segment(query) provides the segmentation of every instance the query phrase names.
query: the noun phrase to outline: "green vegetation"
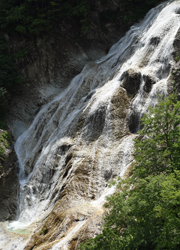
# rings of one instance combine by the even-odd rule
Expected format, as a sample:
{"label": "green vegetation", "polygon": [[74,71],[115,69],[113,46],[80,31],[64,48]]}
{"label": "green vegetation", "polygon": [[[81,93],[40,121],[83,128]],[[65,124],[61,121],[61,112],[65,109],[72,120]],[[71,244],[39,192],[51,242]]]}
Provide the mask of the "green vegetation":
{"label": "green vegetation", "polygon": [[107,212],[104,219],[104,228],[102,233],[95,238],[88,240],[85,244],[81,244],[80,249],[83,250],[141,250],[175,250],[180,248],[180,101],[178,101],[175,93],[166,98],[162,98],[156,107],[150,109],[148,114],[143,117],[142,122],[143,128],[139,133],[139,137],[135,141],[135,161],[133,170],[131,170],[129,178],[120,182],[116,193],[110,197],[105,205]]}
{"label": "green vegetation", "polygon": [[7,101],[5,97],[6,94],[9,93],[13,94],[20,86],[23,82],[23,80],[18,71],[17,67],[15,63],[15,60],[11,54],[9,53],[6,42],[3,36],[0,36],[0,66],[1,64],[0,71],[0,118],[1,116],[0,123],[0,128],[6,129],[6,115]]}
{"label": "green vegetation", "polygon": [[21,1],[17,0],[2,0],[0,4],[1,5],[0,12],[0,62],[1,66],[0,73],[0,128],[6,129],[6,114],[7,106],[8,102],[6,98],[7,94],[14,94],[21,86],[23,80],[16,65],[16,59],[22,58],[29,52],[25,49],[24,51],[18,51],[15,55],[11,53],[8,49],[7,42],[4,37],[3,33],[7,34],[11,37],[15,37],[19,36],[26,37],[28,40],[29,35],[37,36],[46,34],[54,26],[58,23],[63,21],[74,19],[78,26],[79,25],[84,33],[87,32],[89,25],[89,17],[87,16],[89,7],[89,1],[85,0],[69,0],[65,1],[59,0],[50,1],[42,0],[25,0]]}
{"label": "green vegetation", "polygon": [[[51,1],[43,0],[1,0],[0,5],[0,61],[1,65],[0,74],[0,128],[6,129],[6,111],[8,102],[6,97],[7,95],[16,93],[17,89],[21,87],[23,80],[16,65],[16,60],[24,57],[28,52],[25,47],[24,51],[17,51],[16,55],[11,53],[8,49],[7,42],[4,38],[4,34],[6,34],[10,37],[20,37],[28,39],[30,37],[36,37],[48,34],[48,32],[52,30],[53,27],[58,27],[59,23],[67,22],[71,25],[75,25],[74,31],[75,29],[80,36],[85,35],[90,29],[94,22],[100,22],[102,31],[107,32],[105,25],[106,23],[111,22],[118,24],[123,20],[125,25],[129,25],[143,17],[148,10],[156,5],[160,0],[119,0],[119,7],[115,10],[109,8],[109,3],[103,0],[98,1],[103,5],[108,6],[105,11],[100,12],[97,8],[97,1],[93,0],[90,1],[86,0],[55,0]],[[92,17],[94,12],[97,12],[97,20]]]}
{"label": "green vegetation", "polygon": [[90,7],[90,2],[86,0],[55,0],[51,1],[41,0],[25,0],[21,1],[17,0],[11,0],[7,1],[3,0],[1,2],[2,7],[0,10],[0,16],[1,30],[11,33],[30,34],[28,33],[38,34],[50,30],[56,23],[73,17],[78,18],[79,23],[82,28],[87,22],[88,16],[87,18],[88,11]]}
{"label": "green vegetation", "polygon": [[[0,16],[1,30],[12,34],[14,33],[27,34],[31,33],[36,34],[50,30],[57,22],[73,20],[82,28],[83,32],[87,31],[87,29],[91,23],[91,17],[90,19],[91,11],[96,10],[96,5],[95,1],[81,0],[55,0],[51,1],[43,0],[25,0],[21,1],[17,0],[2,0],[1,3]],[[136,21],[143,17],[149,9],[153,7],[161,1],[158,0],[123,0],[119,1],[120,13],[121,16],[125,22]],[[115,21],[117,12],[118,11],[114,12],[110,9],[102,13],[102,18],[106,21]],[[105,5],[106,2],[102,0],[100,2]]]}
{"label": "green vegetation", "polygon": [[121,16],[122,20],[126,23],[131,23],[136,22],[144,16],[147,12],[149,10],[154,7],[161,2],[158,0],[122,0],[121,3],[121,4],[123,11],[121,12]]}
{"label": "green vegetation", "polygon": [[39,233],[39,235],[46,235],[44,234],[48,233],[48,228],[47,230],[46,223],[48,221],[45,221],[45,222]]}
{"label": "green vegetation", "polygon": [[180,60],[180,56],[178,55],[176,55],[175,58],[176,63]]}
{"label": "green vegetation", "polygon": [[[106,33],[107,31],[106,27],[105,26],[108,22],[114,23],[122,27],[122,26],[128,28],[129,26],[143,18],[148,11],[149,10],[154,7],[162,1],[159,0],[120,0],[119,3],[119,8],[115,9],[111,9],[109,8],[99,13],[99,17],[102,31]],[[104,6],[106,3],[106,1],[102,0],[101,1],[101,2]]]}
{"label": "green vegetation", "polygon": [[8,132],[6,131],[4,131],[4,132],[0,134],[0,173],[2,172],[4,168],[3,167],[2,165],[4,161],[4,155],[5,149],[9,147],[10,137]]}

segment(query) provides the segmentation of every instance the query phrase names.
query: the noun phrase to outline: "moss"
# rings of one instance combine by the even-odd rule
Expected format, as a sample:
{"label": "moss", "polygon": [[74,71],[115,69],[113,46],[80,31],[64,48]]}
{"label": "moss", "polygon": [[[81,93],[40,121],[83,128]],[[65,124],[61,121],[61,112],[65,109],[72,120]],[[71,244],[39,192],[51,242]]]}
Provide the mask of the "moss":
{"label": "moss", "polygon": [[48,233],[48,228],[47,230],[46,223],[48,221],[46,221],[41,229],[39,233],[39,235],[44,235]]}
{"label": "moss", "polygon": [[10,136],[8,132],[6,131],[0,130],[3,131],[0,135],[0,173],[4,170],[3,165],[3,164],[5,157],[5,149],[8,148],[9,148],[10,142]]}
{"label": "moss", "polygon": [[180,58],[179,54],[178,56],[177,54],[175,58],[176,63],[179,62]]}
{"label": "moss", "polygon": [[[10,142],[10,136],[8,132],[9,131],[4,131],[0,136],[0,141],[3,142],[8,142],[6,143]],[[8,147],[9,147],[9,146],[8,145]]]}

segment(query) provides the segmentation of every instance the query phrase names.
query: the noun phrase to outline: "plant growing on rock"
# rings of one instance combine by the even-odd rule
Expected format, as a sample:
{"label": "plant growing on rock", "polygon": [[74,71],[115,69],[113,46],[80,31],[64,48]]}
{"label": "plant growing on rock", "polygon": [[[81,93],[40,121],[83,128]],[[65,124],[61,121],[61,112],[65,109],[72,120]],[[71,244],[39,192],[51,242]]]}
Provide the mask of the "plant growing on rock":
{"label": "plant growing on rock", "polygon": [[0,130],[0,172],[2,172],[4,168],[3,169],[3,165],[5,154],[4,156],[5,150],[5,149],[9,147],[10,137],[9,138],[9,133],[6,131]]}

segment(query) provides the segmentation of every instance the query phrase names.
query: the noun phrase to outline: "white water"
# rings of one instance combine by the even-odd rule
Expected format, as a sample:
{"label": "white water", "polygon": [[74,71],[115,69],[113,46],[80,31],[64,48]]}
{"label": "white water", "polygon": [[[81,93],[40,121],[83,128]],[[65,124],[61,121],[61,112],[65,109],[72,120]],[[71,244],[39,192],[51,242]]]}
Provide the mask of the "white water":
{"label": "white water", "polygon": [[[91,159],[91,167],[87,187],[87,194],[83,195],[80,184],[74,183],[74,192],[72,198],[72,204],[82,204],[88,200],[93,206],[100,207],[105,201],[105,197],[114,192],[114,188],[107,188],[107,181],[105,177],[110,178],[117,176],[123,176],[128,166],[132,162],[133,142],[134,135],[127,132],[127,119],[125,119],[121,129],[125,136],[118,139],[119,123],[113,120],[112,109],[112,99],[124,81],[124,73],[130,69],[141,74],[139,90],[132,101],[127,116],[131,117],[135,116],[138,121],[134,129],[138,131],[140,124],[140,119],[149,106],[154,106],[157,102],[158,94],[167,94],[167,81],[171,72],[173,45],[174,38],[180,26],[180,17],[179,13],[180,1],[171,1],[157,7],[149,12],[142,23],[132,27],[125,37],[112,47],[109,53],[97,62],[88,64],[80,74],[74,78],[69,86],[49,103],[42,108],[35,118],[31,126],[18,139],[15,145],[20,167],[19,177],[20,185],[20,193],[19,208],[16,221],[10,223],[7,228],[16,230],[27,226],[47,216],[60,196],[62,188],[68,182],[73,181],[75,171],[85,158]],[[81,222],[71,230],[69,235],[51,249],[67,249],[67,243],[73,235],[74,231],[78,230],[85,222]],[[65,175],[66,160],[70,152],[76,153],[69,171]],[[147,75],[155,82],[149,94],[144,89]],[[5,250],[4,245],[0,235],[0,247]],[[81,120],[82,126],[77,129]]]}

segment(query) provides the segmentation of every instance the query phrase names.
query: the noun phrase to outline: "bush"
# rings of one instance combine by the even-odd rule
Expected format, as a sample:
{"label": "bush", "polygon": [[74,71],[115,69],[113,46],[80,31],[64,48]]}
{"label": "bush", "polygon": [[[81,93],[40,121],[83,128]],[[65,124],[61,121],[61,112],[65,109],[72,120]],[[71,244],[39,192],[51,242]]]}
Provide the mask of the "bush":
{"label": "bush", "polygon": [[1,64],[0,71],[0,128],[6,129],[6,113],[7,105],[6,94],[9,93],[13,94],[18,89],[19,89],[24,80],[23,79],[20,75],[16,65],[14,57],[10,54],[8,50],[6,41],[3,36],[0,36],[0,66]]}
{"label": "bush", "polygon": [[118,186],[118,192],[107,199],[109,201],[104,205],[108,209],[104,219],[104,228],[102,234],[93,239],[88,240],[85,244],[81,244],[80,249],[83,250],[158,250],[175,250],[180,248],[180,163],[180,103],[177,98],[175,93],[166,98],[162,98],[159,103],[155,108],[151,108],[142,120],[143,128],[139,133],[140,137],[135,140],[135,165],[130,178],[120,182]]}

